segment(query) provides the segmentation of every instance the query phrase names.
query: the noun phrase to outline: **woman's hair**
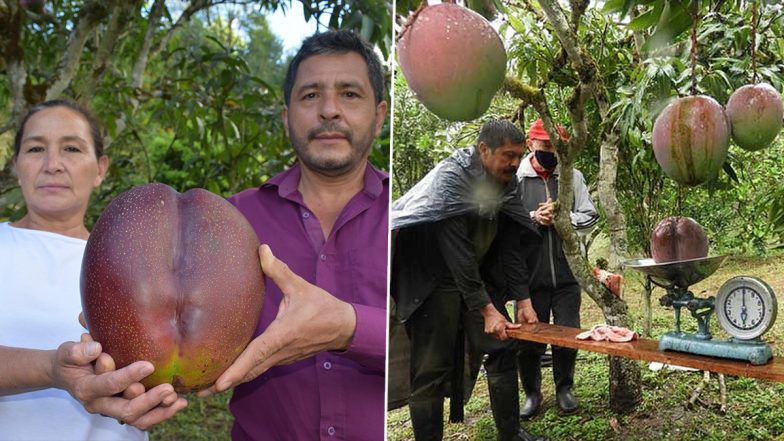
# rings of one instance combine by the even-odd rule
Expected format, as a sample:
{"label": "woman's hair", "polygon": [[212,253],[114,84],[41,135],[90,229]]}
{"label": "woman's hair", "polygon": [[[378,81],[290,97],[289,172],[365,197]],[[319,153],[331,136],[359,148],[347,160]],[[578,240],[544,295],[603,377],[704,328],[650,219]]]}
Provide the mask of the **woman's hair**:
{"label": "woman's hair", "polygon": [[98,122],[86,108],[76,102],[68,100],[57,99],[47,101],[37,105],[30,109],[22,120],[15,137],[14,146],[14,153],[13,157],[16,158],[19,154],[24,133],[25,126],[30,117],[36,113],[44,109],[56,107],[65,107],[79,113],[88,122],[95,152],[96,158],[100,158],[104,153],[104,149],[103,140]]}

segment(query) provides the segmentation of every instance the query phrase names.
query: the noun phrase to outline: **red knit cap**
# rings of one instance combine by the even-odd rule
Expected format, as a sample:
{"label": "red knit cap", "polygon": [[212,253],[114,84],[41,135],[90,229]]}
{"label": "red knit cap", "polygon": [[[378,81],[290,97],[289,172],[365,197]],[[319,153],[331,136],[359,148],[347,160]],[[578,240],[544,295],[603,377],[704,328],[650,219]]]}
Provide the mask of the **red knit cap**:
{"label": "red knit cap", "polygon": [[[528,133],[528,139],[535,140],[539,140],[550,141],[550,138],[544,126],[542,119],[538,119],[530,126]],[[556,129],[563,141],[568,141],[569,135],[565,128],[557,124]]]}

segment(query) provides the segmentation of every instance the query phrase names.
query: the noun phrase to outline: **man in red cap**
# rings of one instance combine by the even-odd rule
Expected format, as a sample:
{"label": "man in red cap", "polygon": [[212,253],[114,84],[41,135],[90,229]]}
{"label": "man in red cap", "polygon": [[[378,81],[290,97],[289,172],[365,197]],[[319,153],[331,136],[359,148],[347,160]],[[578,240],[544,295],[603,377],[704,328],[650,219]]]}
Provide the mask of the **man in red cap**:
{"label": "man in red cap", "polygon": [[[538,118],[528,130],[527,143],[530,153],[522,162],[517,172],[523,205],[538,228],[543,238],[542,252],[539,266],[530,283],[530,296],[539,321],[549,323],[552,315],[554,324],[575,327],[580,327],[581,289],[569,267],[562,248],[561,238],[553,226],[554,202],[557,198],[559,169],[557,165],[556,149],[544,127],[542,120]],[[523,346],[518,359],[520,374],[526,398],[520,417],[528,420],[537,413],[542,402],[541,385],[541,366],[540,355],[544,353],[547,345],[532,343]],[[563,414],[570,414],[577,411],[578,403],[572,392],[577,350],[553,346],[553,373],[556,389],[556,401]],[[587,231],[597,223],[599,218],[586,186],[582,173],[574,169],[574,198],[571,211],[571,221],[578,233]],[[557,130],[562,139],[568,140],[568,132],[559,125]]]}

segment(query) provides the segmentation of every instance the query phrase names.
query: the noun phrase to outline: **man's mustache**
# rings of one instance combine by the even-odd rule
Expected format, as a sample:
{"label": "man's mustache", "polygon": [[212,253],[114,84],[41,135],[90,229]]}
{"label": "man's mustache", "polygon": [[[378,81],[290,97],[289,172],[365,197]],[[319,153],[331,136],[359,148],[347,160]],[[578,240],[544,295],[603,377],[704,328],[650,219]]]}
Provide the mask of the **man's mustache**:
{"label": "man's mustache", "polygon": [[328,122],[308,132],[308,140],[311,141],[321,134],[326,133],[337,133],[346,138],[346,139],[350,144],[352,141],[352,134],[350,130],[342,127],[336,122]]}

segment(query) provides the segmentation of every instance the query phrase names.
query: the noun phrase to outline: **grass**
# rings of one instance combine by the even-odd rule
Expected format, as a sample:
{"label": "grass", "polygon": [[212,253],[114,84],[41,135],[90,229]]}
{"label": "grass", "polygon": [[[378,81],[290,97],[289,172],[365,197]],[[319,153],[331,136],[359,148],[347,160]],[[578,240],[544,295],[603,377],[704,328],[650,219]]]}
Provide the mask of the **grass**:
{"label": "grass", "polygon": [[173,418],[154,427],[150,433],[150,440],[187,441],[227,441],[231,439],[231,429],[233,422],[233,417],[228,410],[228,402],[231,396],[231,391],[220,394],[203,399],[196,397],[194,393],[186,396],[189,402],[188,407],[177,413]]}
{"label": "grass", "polygon": [[[522,426],[533,433],[545,435],[554,440],[658,441],[662,440],[709,441],[784,440],[784,384],[747,378],[726,376],[727,394],[727,415],[719,413],[719,384],[714,374],[693,409],[686,406],[691,393],[702,380],[702,372],[687,372],[664,370],[653,372],[641,361],[643,400],[639,407],[627,415],[617,415],[609,410],[609,375],[606,355],[584,352],[579,353],[574,391],[580,400],[580,412],[571,416],[559,416],[555,402],[551,368],[543,370],[543,412]],[[779,295],[780,301],[784,303],[784,254],[763,258],[729,257],[714,275],[691,288],[700,297],[715,295],[720,286],[729,278],[738,275],[749,275],[764,278]],[[489,405],[485,379],[481,377],[472,397],[465,407],[466,422],[445,425],[445,440],[495,440],[495,430]],[[629,270],[626,275],[624,296],[634,317],[638,334],[643,330],[643,278]],[[388,441],[413,440],[408,411],[406,407],[388,412]],[[654,339],[673,328],[674,313],[658,305],[658,298],[663,295],[663,290],[656,288],[652,296],[652,332]],[[600,311],[591,299],[583,295],[582,321],[584,329],[604,321]],[[784,347],[778,347],[775,343],[784,339],[784,320],[779,320],[763,338],[773,344],[775,356],[784,356]],[[716,339],[726,337],[713,317],[710,327]],[[681,322],[696,329],[696,321],[685,313]]]}

